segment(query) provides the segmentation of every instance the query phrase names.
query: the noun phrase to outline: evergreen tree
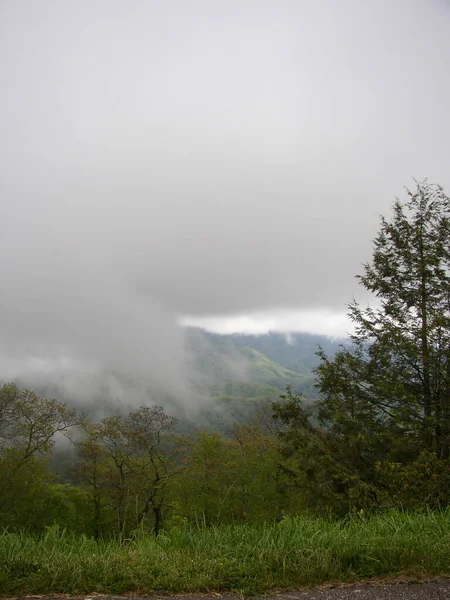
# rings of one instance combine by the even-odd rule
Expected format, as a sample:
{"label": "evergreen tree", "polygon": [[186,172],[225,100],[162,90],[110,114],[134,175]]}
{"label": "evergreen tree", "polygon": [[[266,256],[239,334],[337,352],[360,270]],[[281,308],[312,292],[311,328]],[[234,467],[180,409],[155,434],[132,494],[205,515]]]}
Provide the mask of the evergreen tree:
{"label": "evergreen tree", "polygon": [[361,284],[376,297],[376,308],[364,308],[354,301],[350,306],[350,316],[355,326],[352,348],[344,348],[331,360],[320,351],[321,364],[316,370],[318,387],[324,398],[319,415],[322,421],[331,423],[336,434],[369,435],[372,439],[371,448],[380,451],[381,445],[399,460],[405,460],[423,450],[435,452],[442,458],[449,456],[450,443],[450,201],[441,188],[426,183],[418,183],[414,192],[408,192],[407,203],[395,202],[392,221],[382,218],[380,231],[375,239],[372,263],[364,264],[364,274],[359,277]]}
{"label": "evergreen tree", "polygon": [[344,346],[331,358],[322,350],[318,352],[321,362],[315,371],[320,398],[310,414],[302,408],[302,398],[291,396],[274,406],[275,414],[284,425],[281,435],[283,452],[306,497],[313,498],[315,489],[319,497],[338,512],[380,503],[380,486],[389,488],[383,464],[410,465],[420,455],[435,456],[437,460],[448,459],[450,452],[450,201],[440,187],[418,182],[414,191],[408,191],[407,202],[394,202],[392,220],[382,218],[380,230],[375,240],[372,261],[364,265],[364,272],[359,278],[361,285],[374,295],[373,307],[363,307],[354,300],[349,307],[349,315],[355,326],[350,345]]}

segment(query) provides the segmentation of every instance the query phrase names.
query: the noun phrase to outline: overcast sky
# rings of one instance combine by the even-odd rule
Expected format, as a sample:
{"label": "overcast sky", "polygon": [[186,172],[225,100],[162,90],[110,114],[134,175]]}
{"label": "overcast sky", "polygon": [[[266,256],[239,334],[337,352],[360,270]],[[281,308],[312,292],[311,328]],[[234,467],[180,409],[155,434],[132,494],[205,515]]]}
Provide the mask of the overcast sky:
{"label": "overcast sky", "polygon": [[450,187],[450,3],[446,0],[54,0],[0,0],[0,330],[3,373],[12,376],[26,364],[61,365],[75,361],[111,368],[124,367],[132,374],[150,372],[162,381],[168,379],[168,362],[182,361],[180,320],[222,330],[304,329],[336,334],[346,332],[345,305],[358,292],[354,277],[369,257],[381,214],[388,215],[392,202],[415,177]]}

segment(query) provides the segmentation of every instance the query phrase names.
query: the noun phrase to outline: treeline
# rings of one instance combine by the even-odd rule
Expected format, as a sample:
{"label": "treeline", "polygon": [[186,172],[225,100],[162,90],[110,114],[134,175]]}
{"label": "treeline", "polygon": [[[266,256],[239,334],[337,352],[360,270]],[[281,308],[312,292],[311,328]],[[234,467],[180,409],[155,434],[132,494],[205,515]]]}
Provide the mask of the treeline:
{"label": "treeline", "polygon": [[[95,423],[67,408],[56,400],[40,399],[34,394],[9,384],[0,388],[1,421],[0,498],[0,523],[8,530],[38,532],[52,525],[97,538],[116,534],[126,538],[142,530],[158,534],[163,529],[172,529],[188,522],[215,524],[246,522],[254,524],[279,519],[285,514],[295,514],[301,509],[296,494],[287,494],[283,487],[277,438],[268,428],[271,419],[262,412],[251,425],[235,425],[229,436],[202,431],[185,436],[174,434],[175,419],[158,406],[142,407],[124,416],[107,417]],[[72,483],[60,483],[49,462],[57,433],[66,436],[73,447],[72,460],[67,473]]]}
{"label": "treeline", "polygon": [[[210,524],[275,522],[288,515],[313,514],[341,517],[353,512],[375,512],[396,508],[401,510],[440,509],[450,502],[450,200],[439,187],[420,182],[404,203],[395,201],[392,220],[382,219],[371,262],[366,264],[359,283],[375,297],[372,309],[353,302],[348,310],[355,327],[351,342],[331,357],[319,348],[320,365],[314,370],[320,399],[310,404],[289,389],[273,406],[270,415],[262,412],[248,425],[236,425],[228,436],[200,431],[189,436],[175,435],[175,420],[160,407],[142,407],[126,416],[113,416],[94,423],[55,400],[38,399],[34,394],[6,384],[0,391],[0,523],[10,530],[39,531],[54,524],[95,538],[118,534],[125,539],[142,530],[158,533],[191,522]],[[75,449],[70,483],[60,484],[47,463],[57,435],[69,437]]]}

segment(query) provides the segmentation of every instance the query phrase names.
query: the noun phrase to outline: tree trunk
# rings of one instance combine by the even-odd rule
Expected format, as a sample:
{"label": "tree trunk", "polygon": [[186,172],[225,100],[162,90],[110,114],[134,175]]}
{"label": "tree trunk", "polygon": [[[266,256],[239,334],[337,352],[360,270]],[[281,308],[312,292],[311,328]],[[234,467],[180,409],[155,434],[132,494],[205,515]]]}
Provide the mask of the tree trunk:
{"label": "tree trunk", "polygon": [[159,535],[162,522],[162,509],[161,505],[153,505],[153,510],[155,519],[154,524],[153,531],[155,536]]}

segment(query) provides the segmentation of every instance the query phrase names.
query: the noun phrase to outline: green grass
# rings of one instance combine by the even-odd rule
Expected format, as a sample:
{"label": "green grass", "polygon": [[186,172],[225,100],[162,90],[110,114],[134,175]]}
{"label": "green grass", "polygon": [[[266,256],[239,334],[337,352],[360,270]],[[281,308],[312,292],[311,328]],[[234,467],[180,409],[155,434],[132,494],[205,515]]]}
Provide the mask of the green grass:
{"label": "green grass", "polygon": [[253,527],[243,525],[212,528],[189,527],[154,538],[146,535],[122,545],[119,541],[96,541],[83,537],[76,537],[52,529],[40,537],[6,533],[0,536],[0,594],[7,595],[55,593],[82,594],[98,592],[116,594],[128,592],[198,592],[231,590],[250,595],[276,589],[293,588],[333,581],[354,581],[358,579],[402,574],[412,576],[450,575],[450,511],[413,515],[395,512],[366,519],[355,518],[343,523],[305,518],[289,518],[278,524]]}

